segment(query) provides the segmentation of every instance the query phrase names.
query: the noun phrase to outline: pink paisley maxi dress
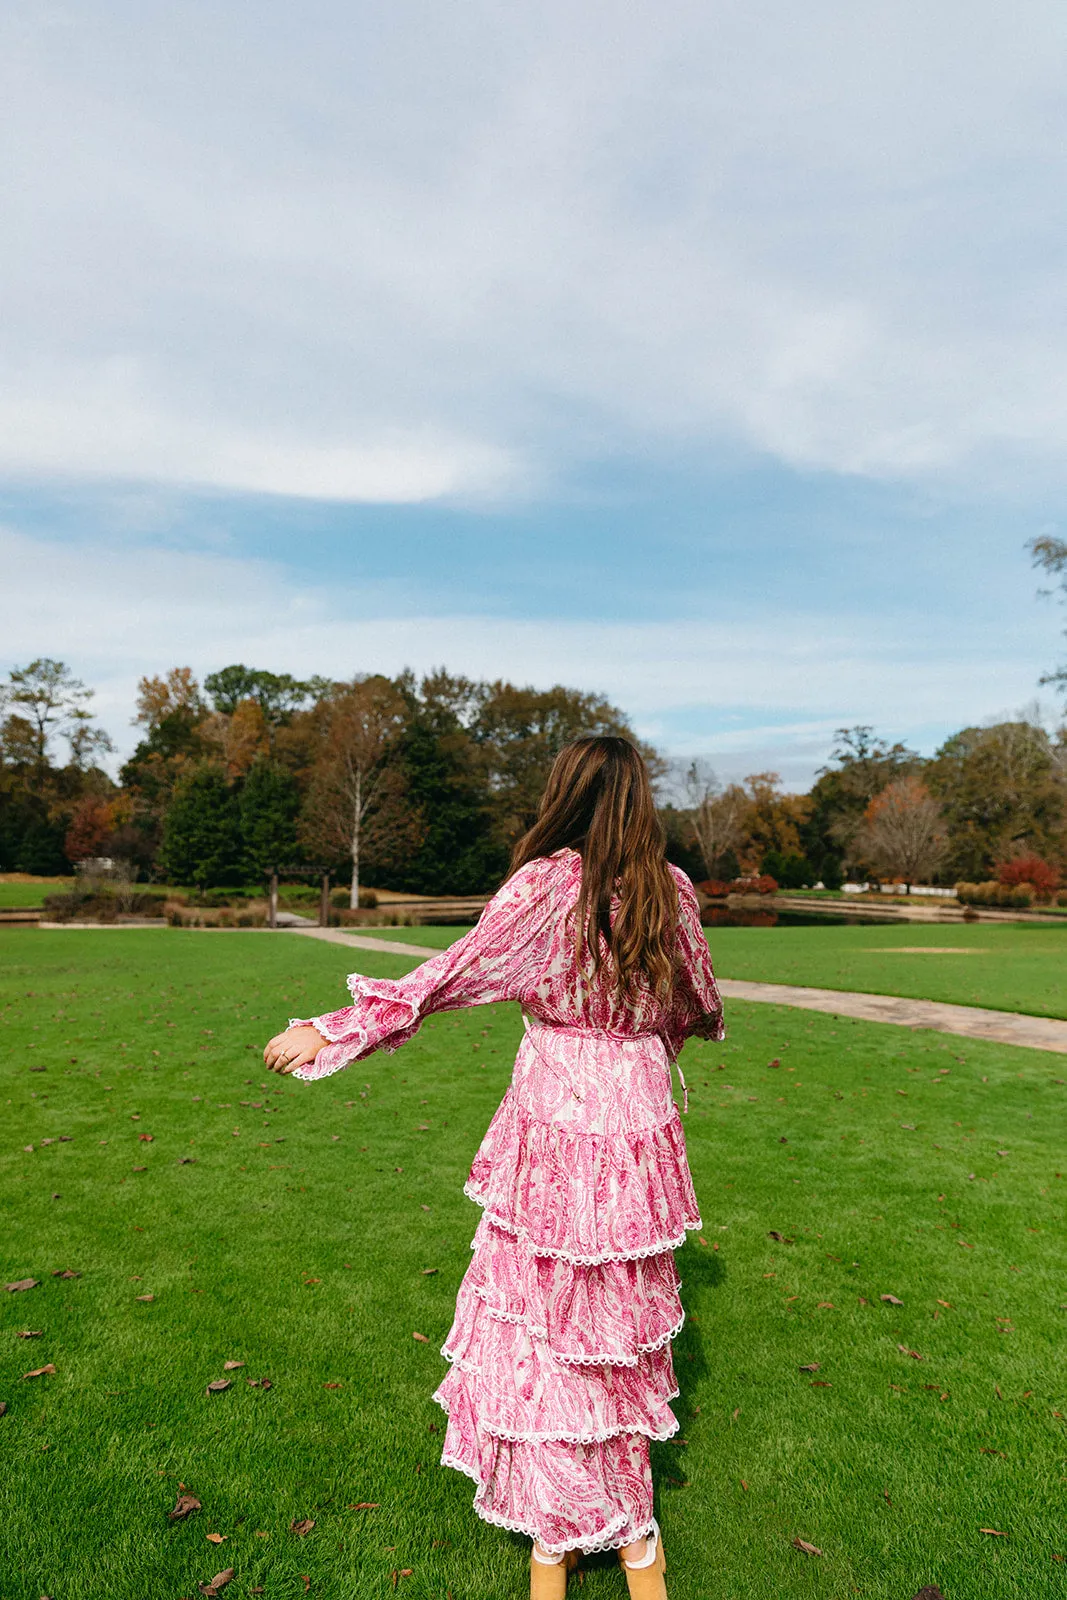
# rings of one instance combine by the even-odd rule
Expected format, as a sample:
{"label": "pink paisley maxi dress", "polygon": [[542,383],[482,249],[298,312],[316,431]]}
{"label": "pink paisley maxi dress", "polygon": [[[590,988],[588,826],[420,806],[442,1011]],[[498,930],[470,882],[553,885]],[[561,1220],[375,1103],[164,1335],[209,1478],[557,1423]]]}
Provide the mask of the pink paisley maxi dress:
{"label": "pink paisley maxi dress", "polygon": [[351,1006],[309,1020],[331,1042],[293,1076],[315,1081],[380,1049],[395,1051],[435,1012],[508,1000],[521,1004],[525,1027],[510,1086],[473,1161],[465,1192],[482,1210],[443,1354],[451,1368],[434,1396],[448,1416],[442,1461],[475,1480],[475,1511],[488,1522],[536,1538],[548,1552],[618,1548],[650,1531],[653,1506],[648,1444],[677,1432],[671,1343],[684,1322],[673,1252],[700,1223],[670,1071],[687,1035],[723,1038],[722,1007],[692,885],[680,870],[675,989],[667,1006],[645,991],[624,1005],[606,980],[583,980],[575,954],[575,905],[580,887],[581,857],[568,849],[529,863],[505,883],[468,935],[399,981],[350,976]]}

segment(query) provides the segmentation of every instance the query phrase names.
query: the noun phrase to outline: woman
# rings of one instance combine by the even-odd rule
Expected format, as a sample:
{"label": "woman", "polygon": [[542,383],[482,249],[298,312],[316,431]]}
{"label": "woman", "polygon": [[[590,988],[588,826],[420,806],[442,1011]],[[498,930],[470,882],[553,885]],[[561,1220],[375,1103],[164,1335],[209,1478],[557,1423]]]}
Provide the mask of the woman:
{"label": "woman", "polygon": [[474,1161],[465,1191],[483,1210],[444,1354],[452,1366],[435,1397],[449,1415],[442,1460],[476,1481],[475,1509],[485,1520],[532,1537],[531,1594],[537,1600],[560,1600],[580,1553],[618,1548],[632,1597],[665,1597],[664,1556],[653,1505],[648,1443],[678,1430],[668,1402],[676,1397],[670,1347],[683,1322],[673,1251],[700,1224],[671,1083],[671,1066],[688,1034],[723,1038],[722,1009],[691,883],[667,863],[645,764],[631,742],[601,735],[575,740],[555,760],[536,823],[516,846],[509,878],[467,936],[399,981],[350,976],[352,1006],[291,1026],[266,1046],[267,1066],[306,1080],[321,1078],[381,1048],[394,1051],[434,1012],[506,1000],[521,1004],[525,1027],[510,1086]]}

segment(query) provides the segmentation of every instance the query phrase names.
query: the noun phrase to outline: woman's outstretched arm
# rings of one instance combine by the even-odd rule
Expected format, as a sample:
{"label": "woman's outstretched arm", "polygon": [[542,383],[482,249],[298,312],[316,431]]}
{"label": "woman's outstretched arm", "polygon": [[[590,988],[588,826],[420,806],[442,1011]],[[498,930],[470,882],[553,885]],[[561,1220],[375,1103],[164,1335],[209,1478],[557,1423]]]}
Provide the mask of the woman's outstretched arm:
{"label": "woman's outstretched arm", "polygon": [[309,1081],[325,1077],[381,1048],[391,1053],[414,1036],[425,1017],[436,1012],[515,998],[537,955],[538,935],[551,923],[553,864],[549,858],[533,861],[510,878],[487,905],[477,925],[453,945],[400,979],[376,979],[353,973],[348,980],[352,1004],[311,1019],[296,1019],[267,1045],[264,1056],[268,1068]]}

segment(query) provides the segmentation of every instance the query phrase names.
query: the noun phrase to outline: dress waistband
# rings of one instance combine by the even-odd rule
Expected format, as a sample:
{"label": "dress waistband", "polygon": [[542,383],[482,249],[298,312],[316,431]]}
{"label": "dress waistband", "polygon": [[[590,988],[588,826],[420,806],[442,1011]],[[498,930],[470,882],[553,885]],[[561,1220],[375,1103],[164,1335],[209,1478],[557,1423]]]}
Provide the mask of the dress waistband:
{"label": "dress waistband", "polygon": [[649,1030],[641,1032],[628,1032],[599,1028],[579,1022],[570,1023],[558,1022],[530,1015],[523,1012],[524,1023],[527,1029],[534,1026],[573,1036],[587,1036],[605,1038],[618,1042],[634,1042],[663,1037],[658,1030]]}
{"label": "dress waistband", "polygon": [[[559,1023],[532,1016],[523,1010],[524,1029],[528,1033],[535,1027],[575,1037],[593,1037],[604,1038],[620,1043],[636,1042],[651,1039],[657,1039],[664,1043],[662,1033],[651,1030],[639,1033],[624,1033],[617,1031],[596,1028],[578,1023]],[[668,1052],[668,1062],[677,1073],[683,1097],[683,1111],[688,1113],[688,1090],[680,1063],[676,1059],[671,1064]]]}

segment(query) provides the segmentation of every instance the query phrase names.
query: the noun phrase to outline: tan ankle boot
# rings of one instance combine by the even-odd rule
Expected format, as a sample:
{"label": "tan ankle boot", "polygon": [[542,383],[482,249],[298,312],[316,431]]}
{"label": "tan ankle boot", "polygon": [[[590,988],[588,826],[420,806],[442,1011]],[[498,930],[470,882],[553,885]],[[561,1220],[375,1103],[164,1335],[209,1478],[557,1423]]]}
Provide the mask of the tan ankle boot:
{"label": "tan ankle boot", "polygon": [[578,1566],[578,1555],[576,1551],[568,1551],[555,1561],[547,1562],[540,1560],[532,1549],[531,1553],[530,1586],[531,1600],[565,1600],[568,1576]]}
{"label": "tan ankle boot", "polygon": [[665,1557],[658,1523],[654,1521],[652,1531],[647,1537],[645,1555],[639,1563],[626,1562],[620,1552],[620,1563],[625,1573],[631,1600],[666,1600],[665,1571]]}

